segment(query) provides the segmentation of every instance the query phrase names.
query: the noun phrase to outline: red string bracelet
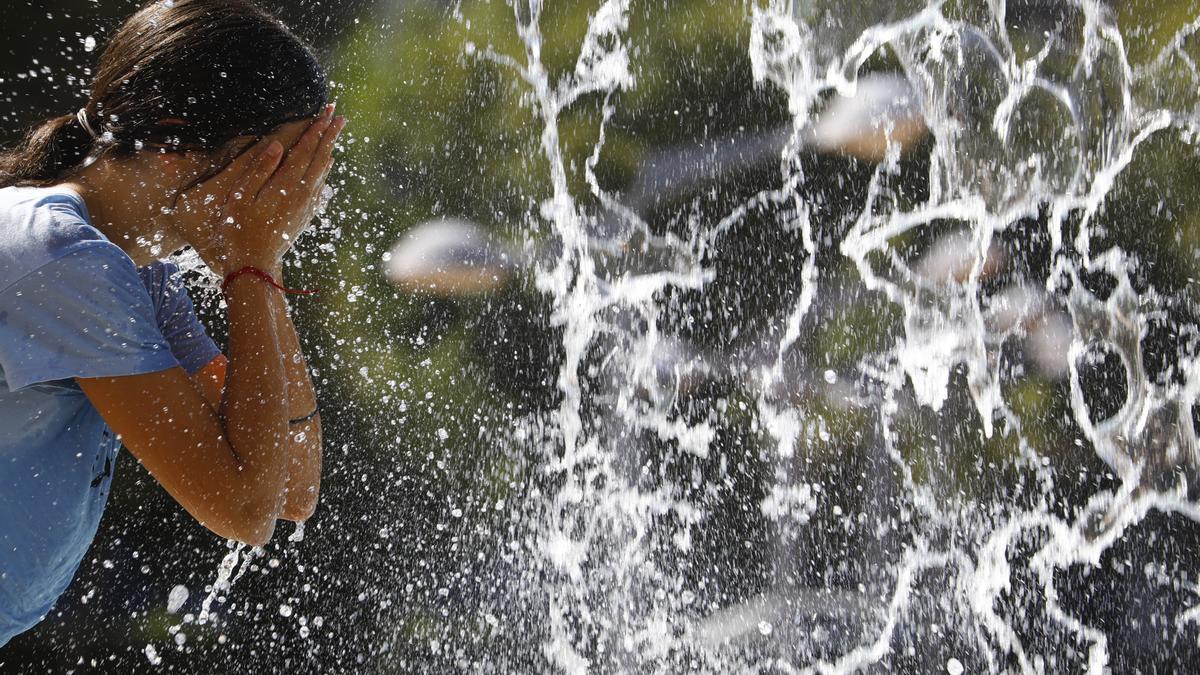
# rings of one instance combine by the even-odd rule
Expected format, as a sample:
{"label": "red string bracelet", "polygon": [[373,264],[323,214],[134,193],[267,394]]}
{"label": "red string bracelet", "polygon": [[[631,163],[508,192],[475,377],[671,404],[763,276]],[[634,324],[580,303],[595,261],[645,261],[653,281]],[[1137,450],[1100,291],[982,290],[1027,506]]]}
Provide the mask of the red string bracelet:
{"label": "red string bracelet", "polygon": [[300,295],[307,296],[317,294],[318,290],[292,289],[285,287],[277,282],[270,274],[256,267],[250,266],[246,266],[234,271],[226,275],[222,283],[221,288],[222,292],[226,292],[230,284],[238,277],[246,274],[250,274],[263,280],[273,287],[287,294]]}

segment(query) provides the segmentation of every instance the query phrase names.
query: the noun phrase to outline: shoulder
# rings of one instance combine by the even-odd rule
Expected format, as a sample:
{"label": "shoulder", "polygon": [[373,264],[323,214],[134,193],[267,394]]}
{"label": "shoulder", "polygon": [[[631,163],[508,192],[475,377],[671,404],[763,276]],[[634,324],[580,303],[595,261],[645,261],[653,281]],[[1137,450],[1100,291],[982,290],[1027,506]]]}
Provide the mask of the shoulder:
{"label": "shoulder", "polygon": [[179,269],[173,262],[157,260],[145,265],[136,268],[142,282],[154,303],[156,310],[160,310],[172,304],[171,299],[179,295],[181,291],[186,293]]}
{"label": "shoulder", "polygon": [[163,260],[155,260],[145,265],[138,267],[138,272],[148,285],[160,286],[173,281],[180,277],[181,273],[177,265],[171,261]]}
{"label": "shoulder", "polygon": [[129,270],[133,269],[132,263],[124,253],[92,225],[82,199],[68,190],[60,188],[9,187],[0,189],[0,291],[50,263],[73,254],[103,260]]}

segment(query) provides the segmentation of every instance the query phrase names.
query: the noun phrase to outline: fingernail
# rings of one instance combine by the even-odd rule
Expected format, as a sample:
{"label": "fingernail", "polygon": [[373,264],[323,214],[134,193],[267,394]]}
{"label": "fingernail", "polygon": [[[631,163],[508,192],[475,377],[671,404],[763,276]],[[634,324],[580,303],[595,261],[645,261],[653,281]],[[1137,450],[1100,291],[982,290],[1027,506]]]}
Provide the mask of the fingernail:
{"label": "fingernail", "polygon": [[276,156],[282,153],[283,148],[281,144],[277,141],[272,141],[267,147],[264,152],[264,156],[271,157]]}

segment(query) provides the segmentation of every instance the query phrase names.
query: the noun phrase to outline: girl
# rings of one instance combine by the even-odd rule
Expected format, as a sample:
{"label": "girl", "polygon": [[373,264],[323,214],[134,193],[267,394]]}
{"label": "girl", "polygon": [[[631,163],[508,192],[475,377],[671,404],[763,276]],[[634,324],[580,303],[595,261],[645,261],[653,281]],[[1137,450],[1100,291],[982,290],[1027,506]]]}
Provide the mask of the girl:
{"label": "girl", "polygon": [[[255,545],[267,543],[277,519],[304,521],[315,509],[320,471],[320,423],[314,393],[280,284],[279,260],[312,217],[345,119],[334,116],[323,71],[311,51],[279,22],[244,0],[176,0],[151,3],[132,16],[112,38],[101,58],[85,107],[35,128],[20,147],[0,156],[0,646],[39,621],[66,588],[97,531],[119,443],[126,447],[188,512],[216,534]],[[228,355],[222,355],[199,324],[175,266],[155,260],[188,244],[223,278],[229,328]]]}

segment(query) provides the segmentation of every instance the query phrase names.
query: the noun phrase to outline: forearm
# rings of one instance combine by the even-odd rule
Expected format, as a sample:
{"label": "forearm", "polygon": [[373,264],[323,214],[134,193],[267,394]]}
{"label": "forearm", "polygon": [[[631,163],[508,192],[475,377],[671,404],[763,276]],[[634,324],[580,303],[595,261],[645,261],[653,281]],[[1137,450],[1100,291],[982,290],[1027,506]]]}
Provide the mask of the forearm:
{"label": "forearm", "polygon": [[[282,293],[275,293],[272,299],[272,316],[274,320],[274,327],[284,365],[288,394],[288,420],[303,419],[317,409],[317,401],[314,388],[298,336],[291,318],[286,298]],[[282,278],[279,274],[274,274],[276,279]]]}
{"label": "forearm", "polygon": [[278,514],[287,471],[289,419],[287,372],[279,341],[274,297],[278,291],[248,275],[235,279],[227,289],[229,329],[229,367],[221,402],[220,415],[229,440],[254,490],[247,498],[247,508],[254,513]]}
{"label": "forearm", "polygon": [[289,420],[298,420],[289,424],[289,460],[284,505],[281,515],[284,519],[296,521],[306,520],[314,511],[318,500],[322,458],[321,454],[322,436],[320,416],[312,414],[317,410],[317,401],[312,381],[296,330],[289,314],[286,299],[282,294],[277,294],[274,303],[275,328],[284,362],[288,390]]}

